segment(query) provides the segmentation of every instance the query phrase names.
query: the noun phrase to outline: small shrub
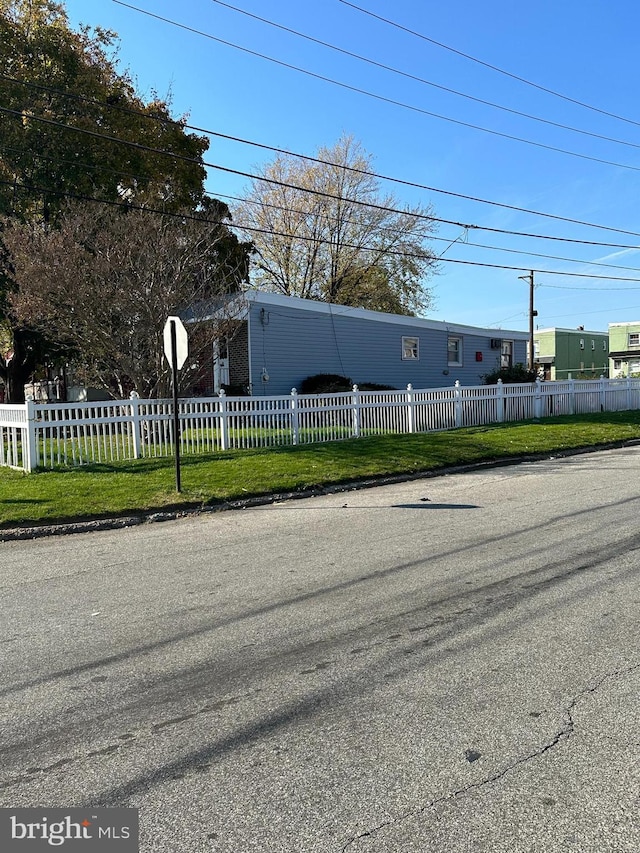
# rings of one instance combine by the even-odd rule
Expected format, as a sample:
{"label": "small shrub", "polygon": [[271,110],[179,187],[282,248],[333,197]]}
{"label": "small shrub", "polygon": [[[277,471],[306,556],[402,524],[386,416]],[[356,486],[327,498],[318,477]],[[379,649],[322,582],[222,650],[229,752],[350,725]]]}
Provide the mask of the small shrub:
{"label": "small shrub", "polygon": [[226,396],[233,397],[244,397],[249,396],[248,390],[244,385],[238,384],[222,384],[220,389],[224,390]]}
{"label": "small shrub", "polygon": [[315,394],[332,393],[350,391],[354,385],[350,378],[336,374],[317,374],[305,378],[300,383],[298,390],[300,394]]}
{"label": "small shrub", "polygon": [[357,383],[359,390],[366,391],[392,391],[399,390],[394,386],[389,385],[370,382],[366,382],[364,383]]}
{"label": "small shrub", "polygon": [[506,368],[501,368],[494,371],[483,376],[484,383],[488,385],[495,384],[500,380],[506,384],[533,382],[538,378],[536,370],[530,370],[520,363],[518,363]]}

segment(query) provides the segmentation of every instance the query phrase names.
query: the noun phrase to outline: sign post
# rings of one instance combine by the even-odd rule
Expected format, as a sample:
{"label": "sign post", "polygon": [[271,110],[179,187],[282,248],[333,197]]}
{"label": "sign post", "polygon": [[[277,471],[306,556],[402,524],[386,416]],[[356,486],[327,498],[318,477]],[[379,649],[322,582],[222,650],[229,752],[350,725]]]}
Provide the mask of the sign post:
{"label": "sign post", "polygon": [[179,442],[180,434],[178,399],[178,370],[182,368],[188,355],[188,338],[186,330],[179,317],[170,316],[165,323],[163,334],[164,344],[164,354],[171,367],[172,375],[173,403],[173,421],[176,487],[177,492],[181,493],[180,450]]}

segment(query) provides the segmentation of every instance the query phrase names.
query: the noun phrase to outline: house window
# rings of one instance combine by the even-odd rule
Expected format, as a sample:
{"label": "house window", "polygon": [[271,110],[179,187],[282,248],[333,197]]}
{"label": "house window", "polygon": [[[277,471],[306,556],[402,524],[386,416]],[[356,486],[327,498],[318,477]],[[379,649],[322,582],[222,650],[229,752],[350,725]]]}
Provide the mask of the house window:
{"label": "house window", "polygon": [[508,368],[512,366],[513,362],[513,341],[503,340],[501,350],[501,368]]}
{"label": "house window", "polygon": [[592,339],[591,342],[591,350],[594,351],[595,349],[595,340]]}
{"label": "house window", "polygon": [[416,337],[406,337],[402,336],[402,360],[415,360],[419,359],[419,339]]}
{"label": "house window", "polygon": [[619,359],[615,359],[614,362],[614,370],[621,370],[622,366],[622,361]]}
{"label": "house window", "polygon": [[455,336],[448,336],[448,366],[462,366],[463,363],[462,358],[462,338]]}
{"label": "house window", "polygon": [[584,351],[585,345],[584,339],[580,339],[580,349]]}
{"label": "house window", "polygon": [[635,348],[640,347],[640,333],[629,333],[628,338],[628,344],[629,348]]}
{"label": "house window", "polygon": [[608,341],[604,340],[602,342],[602,347],[603,351],[606,351],[607,349],[607,342]]}

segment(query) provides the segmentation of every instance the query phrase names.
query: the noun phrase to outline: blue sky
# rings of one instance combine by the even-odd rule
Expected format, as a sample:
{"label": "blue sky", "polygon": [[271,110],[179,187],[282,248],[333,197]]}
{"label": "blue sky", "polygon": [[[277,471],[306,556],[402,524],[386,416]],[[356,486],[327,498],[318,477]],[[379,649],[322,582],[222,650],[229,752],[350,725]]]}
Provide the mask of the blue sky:
{"label": "blue sky", "polygon": [[[476,102],[343,55],[256,20],[212,0],[132,0],[130,4],[238,46],[233,47],[152,18],[109,0],[66,0],[71,22],[110,27],[120,35],[120,65],[130,70],[142,95],[171,93],[174,114],[188,113],[190,123],[222,133],[306,154],[336,142],[343,133],[354,135],[373,156],[376,172],[433,188],[419,189],[386,182],[382,186],[402,203],[431,204],[436,217],[475,226],[633,247],[625,248],[578,244],[440,224],[432,249],[443,256],[442,273],[432,280],[436,304],[429,317],[453,322],[516,329],[528,328],[528,286],[518,278],[530,269],[627,277],[638,281],[601,280],[535,272],[537,325],[606,330],[607,323],[640,319],[640,115],[637,110],[640,75],[637,53],[640,5],[632,0],[540,0],[532,5],[499,0],[428,3],[417,0],[353,0],[354,4],[460,52],[447,50],[335,0],[229,0],[238,8],[440,86],[612,140],[577,133]],[[227,168],[250,172],[274,156],[258,148],[213,138],[206,159]],[[215,195],[241,195],[247,179],[212,169],[206,188]],[[465,58],[462,53],[608,113],[630,119],[623,121],[554,96]],[[448,195],[454,193],[634,233],[628,234],[570,223]],[[241,47],[380,96],[376,99],[295,71],[246,52]],[[422,111],[536,142],[535,146],[457,124]],[[446,258],[520,268],[509,270],[451,263]],[[531,257],[526,251],[565,259]],[[593,262],[631,269],[592,266]]]}

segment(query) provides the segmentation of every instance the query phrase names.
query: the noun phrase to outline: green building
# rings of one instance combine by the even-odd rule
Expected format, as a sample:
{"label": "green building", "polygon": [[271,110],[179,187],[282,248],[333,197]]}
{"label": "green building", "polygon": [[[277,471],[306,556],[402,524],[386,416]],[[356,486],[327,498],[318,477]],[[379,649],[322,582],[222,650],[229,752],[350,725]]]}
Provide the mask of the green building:
{"label": "green building", "polygon": [[607,332],[588,331],[580,327],[575,329],[550,328],[535,330],[534,335],[534,360],[541,378],[548,380],[562,380],[584,378],[597,378],[608,375],[609,365],[609,336]]}
{"label": "green building", "polygon": [[609,330],[610,350],[609,354],[610,364],[610,374],[611,378],[633,375],[640,375],[640,321],[635,322],[617,323],[609,324]]}

